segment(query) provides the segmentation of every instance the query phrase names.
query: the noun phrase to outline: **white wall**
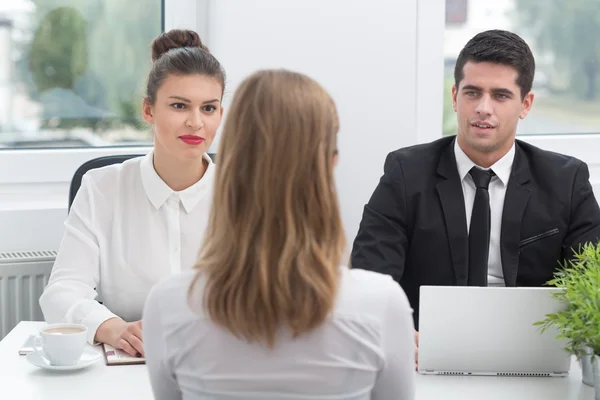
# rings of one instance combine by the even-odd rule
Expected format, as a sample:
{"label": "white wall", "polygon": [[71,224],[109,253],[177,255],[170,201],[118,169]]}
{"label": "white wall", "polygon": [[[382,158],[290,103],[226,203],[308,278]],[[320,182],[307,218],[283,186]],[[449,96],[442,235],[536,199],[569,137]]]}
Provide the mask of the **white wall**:
{"label": "white wall", "polygon": [[[386,153],[400,147],[435,139],[441,136],[442,105],[444,0],[260,0],[169,0],[166,9],[166,28],[192,28],[201,32],[205,41],[227,70],[228,82],[225,106],[239,82],[256,69],[284,67],[308,74],[325,86],[336,100],[341,120],[341,129],[339,138],[340,160],[337,170],[337,180],[348,243],[353,242],[364,206],[382,173]],[[63,232],[70,178],[77,167],[87,160],[108,153],[141,152],[135,149],[84,149],[64,151],[15,150],[3,153],[0,159],[0,251],[39,250],[54,250],[58,248]]]}
{"label": "white wall", "polygon": [[269,0],[229,0],[213,2],[211,21],[211,50],[224,66],[228,76],[228,93],[232,93],[243,78],[257,69],[282,67],[305,73],[319,81],[332,95],[338,107],[341,123],[339,138],[340,162],[337,169],[337,181],[343,217],[349,243],[354,239],[364,206],[382,173],[385,156],[391,150],[417,142],[416,117],[416,100],[417,1],[353,0],[315,0],[293,1]]}

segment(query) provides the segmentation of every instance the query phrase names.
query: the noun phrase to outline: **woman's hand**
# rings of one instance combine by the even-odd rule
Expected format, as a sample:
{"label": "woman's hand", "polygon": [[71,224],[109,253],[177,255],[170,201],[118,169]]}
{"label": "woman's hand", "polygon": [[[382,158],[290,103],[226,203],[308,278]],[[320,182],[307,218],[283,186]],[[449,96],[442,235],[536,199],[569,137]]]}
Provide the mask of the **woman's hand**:
{"label": "woman's hand", "polygon": [[418,370],[418,361],[419,343],[419,332],[415,330],[414,332],[415,344],[415,369]]}
{"label": "woman's hand", "polygon": [[142,322],[140,321],[132,322],[128,323],[119,318],[112,318],[99,325],[94,341],[106,343],[118,349],[120,349],[135,357],[140,357],[144,356],[144,353],[142,337]]}

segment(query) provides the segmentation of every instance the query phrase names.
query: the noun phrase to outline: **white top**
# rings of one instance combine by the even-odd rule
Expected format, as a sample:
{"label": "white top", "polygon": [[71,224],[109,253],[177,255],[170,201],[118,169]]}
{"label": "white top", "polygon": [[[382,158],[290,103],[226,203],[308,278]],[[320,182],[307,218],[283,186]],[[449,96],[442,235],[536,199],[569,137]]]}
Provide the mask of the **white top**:
{"label": "white top", "polygon": [[[144,302],[152,286],[162,278],[192,267],[195,262],[208,220],[215,171],[215,166],[206,155],[209,165],[202,179],[191,187],[179,192],[172,191],[157,174],[153,166],[153,152],[145,156],[128,160],[123,163],[92,170],[85,174],[65,224],[65,233],[48,284],[40,298],[40,305],[47,323],[66,322],[85,324],[88,328],[88,341],[92,344],[98,326],[111,317],[118,316],[129,322],[141,319]],[[103,303],[96,301],[97,294]]]}
{"label": "white top", "polygon": [[[511,172],[515,154],[515,146],[513,142],[512,148],[505,155],[489,168],[478,167],[485,170],[492,169],[496,175],[491,180],[488,188],[490,203],[490,238],[488,268],[488,286],[505,286],[502,267],[500,248],[501,228],[504,201],[506,190]],[[471,217],[476,190],[475,184],[469,172],[472,167],[477,165],[463,152],[455,139],[454,150],[458,171],[462,184],[464,198],[467,223],[467,231],[469,230]]]}
{"label": "white top", "polygon": [[[145,355],[155,399],[208,399],[219,400],[252,399],[304,400],[313,399],[365,400],[369,399],[400,400],[413,399],[415,392],[414,327],[410,305],[402,289],[389,276],[365,270],[350,270],[343,267],[340,289],[335,307],[329,320],[319,328],[296,339],[282,330],[275,348],[271,351],[258,344],[249,344],[217,326],[200,310],[198,315],[191,311],[187,301],[187,291],[195,272],[189,271],[161,282],[149,294],[143,317]],[[205,281],[200,279],[195,288],[194,299],[202,299]]]}

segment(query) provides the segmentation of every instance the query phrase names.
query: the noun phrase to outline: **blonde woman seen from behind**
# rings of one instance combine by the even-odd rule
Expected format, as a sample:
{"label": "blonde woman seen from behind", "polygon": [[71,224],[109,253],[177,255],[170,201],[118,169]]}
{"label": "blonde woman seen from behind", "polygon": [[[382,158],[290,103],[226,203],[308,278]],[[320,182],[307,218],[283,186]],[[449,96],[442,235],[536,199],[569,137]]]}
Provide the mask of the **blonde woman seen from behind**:
{"label": "blonde woman seen from behind", "polygon": [[406,400],[414,397],[414,368],[412,311],[402,290],[389,276],[340,266],[345,244],[334,180],[334,169],[337,159],[338,118],[332,99],[319,84],[302,74],[281,70],[267,70],[255,73],[242,82],[235,94],[222,134],[212,208],[204,243],[195,269],[166,279],[153,288],[145,304],[143,320],[147,362],[154,394],[157,399],[333,399],[356,400],[375,399]]}

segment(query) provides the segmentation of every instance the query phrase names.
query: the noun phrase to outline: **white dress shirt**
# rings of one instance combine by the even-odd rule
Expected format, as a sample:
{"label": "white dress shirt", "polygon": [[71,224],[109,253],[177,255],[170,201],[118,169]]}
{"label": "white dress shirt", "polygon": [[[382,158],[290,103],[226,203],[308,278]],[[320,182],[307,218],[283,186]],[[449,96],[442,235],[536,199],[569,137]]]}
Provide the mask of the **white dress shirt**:
{"label": "white dress shirt", "polygon": [[[515,146],[513,142],[512,148],[505,155],[489,168],[479,168],[487,170],[492,169],[495,174],[491,180],[488,188],[490,203],[490,240],[488,266],[488,286],[505,286],[502,267],[500,248],[501,228],[504,201],[506,190],[511,172],[515,154]],[[461,181],[464,198],[467,223],[467,231],[469,231],[471,217],[476,189],[474,182],[469,172],[472,167],[476,165],[464,152],[460,147],[455,139],[454,150],[458,171]]]}
{"label": "white dress shirt", "polygon": [[228,400],[247,399],[307,400],[312,399],[366,400],[370,399],[397,400],[413,399],[415,391],[414,328],[410,305],[401,287],[388,276],[369,271],[343,268],[342,277],[337,300],[330,318],[320,327],[295,339],[283,328],[280,333],[274,349],[270,350],[259,344],[239,339],[215,324],[204,314],[201,304],[205,282],[203,278],[199,279],[190,302],[195,303],[196,314],[190,309],[187,292],[195,271],[189,271],[168,278],[154,287],[149,295],[144,311],[143,324],[145,356],[154,395],[157,400],[196,399]]}
{"label": "white dress shirt", "polygon": [[123,163],[92,170],[85,174],[65,224],[65,233],[48,284],[40,298],[40,306],[48,323],[63,322],[79,323],[88,326],[88,341],[92,344],[98,326],[108,319],[117,316],[129,322],[141,319],[144,303],[151,287],[162,278],[192,267],[196,260],[209,215],[215,166],[207,155],[208,167],[201,180],[183,191],[175,192],[158,176],[153,165],[153,152],[145,156],[128,160]]}

